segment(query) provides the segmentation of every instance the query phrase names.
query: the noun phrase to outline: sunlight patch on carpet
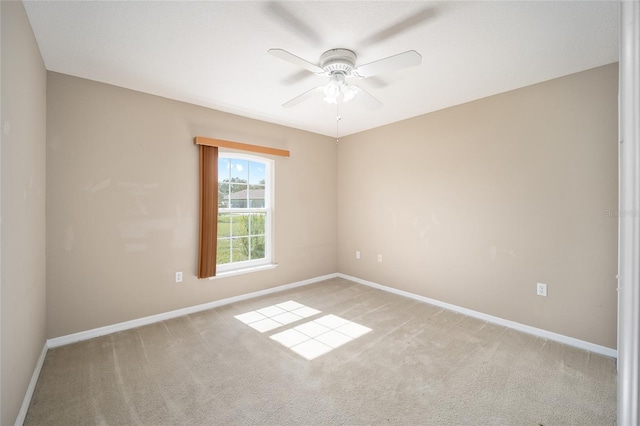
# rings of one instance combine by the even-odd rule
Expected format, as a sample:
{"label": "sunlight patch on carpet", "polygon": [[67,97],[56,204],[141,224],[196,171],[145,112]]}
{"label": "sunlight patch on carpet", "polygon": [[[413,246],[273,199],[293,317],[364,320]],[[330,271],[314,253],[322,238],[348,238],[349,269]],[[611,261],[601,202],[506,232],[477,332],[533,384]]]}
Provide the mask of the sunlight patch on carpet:
{"label": "sunlight patch on carpet", "polygon": [[255,329],[262,333],[278,328],[284,325],[290,324],[308,317],[321,313],[321,311],[311,308],[291,300],[277,304],[260,309],[235,316],[235,318]]}
{"label": "sunlight patch on carpet", "polygon": [[361,336],[371,331],[371,329],[357,323],[342,318],[335,315],[326,315],[315,320],[305,323],[284,331],[275,334],[269,337],[280,343],[308,360],[312,360]]}

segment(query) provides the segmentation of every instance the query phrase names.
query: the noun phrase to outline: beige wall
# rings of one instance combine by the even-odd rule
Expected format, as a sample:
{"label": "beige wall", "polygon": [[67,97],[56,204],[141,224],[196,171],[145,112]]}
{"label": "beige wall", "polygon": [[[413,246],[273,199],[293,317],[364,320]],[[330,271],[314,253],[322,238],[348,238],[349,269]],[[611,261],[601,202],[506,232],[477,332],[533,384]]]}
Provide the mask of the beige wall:
{"label": "beige wall", "polygon": [[1,170],[1,325],[1,425],[13,424],[17,416],[34,369],[45,344],[46,299],[45,278],[45,181],[46,71],[22,3],[1,1],[1,123],[2,127]]}
{"label": "beige wall", "polygon": [[[389,125],[341,139],[338,154],[338,270],[353,276],[615,349],[616,345],[616,321],[617,217],[608,217],[605,212],[617,210],[617,64],[612,64]],[[536,282],[548,283],[548,297],[535,296]],[[355,260],[355,250],[361,250],[362,260]],[[376,254],[383,254],[383,263],[377,263]]]}
{"label": "beige wall", "polygon": [[[338,149],[330,138],[55,73],[48,73],[47,225],[49,337],[55,337],[313,277],[337,271],[612,348],[616,347],[616,218],[604,214],[617,208],[617,64],[613,64],[343,138]],[[197,154],[191,138],[197,134],[292,150],[291,159],[276,159],[276,261],[281,265],[275,270],[212,281],[195,279],[197,220]],[[549,284],[549,297],[535,295],[536,281]],[[173,283],[174,271],[185,271],[185,283]],[[362,260],[355,261],[354,250],[362,251]],[[383,263],[377,263],[376,254],[383,254]]]}
{"label": "beige wall", "polygon": [[[56,337],[332,273],[337,270],[336,259],[336,144],[331,138],[52,72],[48,74],[47,99],[48,116],[47,135],[47,275],[48,337]],[[197,135],[291,150],[291,158],[275,158],[275,261],[280,265],[276,269],[217,280],[198,280],[195,275],[197,263],[198,151],[192,140]],[[184,271],[184,282],[174,283],[175,271]]]}

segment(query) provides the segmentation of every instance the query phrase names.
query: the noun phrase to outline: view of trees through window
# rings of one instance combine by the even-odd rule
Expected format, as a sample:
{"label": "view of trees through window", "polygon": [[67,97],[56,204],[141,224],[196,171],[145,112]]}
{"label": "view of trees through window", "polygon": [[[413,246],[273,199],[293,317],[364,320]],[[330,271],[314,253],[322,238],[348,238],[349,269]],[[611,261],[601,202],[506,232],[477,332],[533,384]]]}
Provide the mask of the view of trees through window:
{"label": "view of trees through window", "polygon": [[221,157],[218,164],[219,169],[218,184],[218,227],[217,264],[221,265],[265,259],[266,253],[268,210],[267,200],[265,196],[267,181],[267,164],[243,158]]}

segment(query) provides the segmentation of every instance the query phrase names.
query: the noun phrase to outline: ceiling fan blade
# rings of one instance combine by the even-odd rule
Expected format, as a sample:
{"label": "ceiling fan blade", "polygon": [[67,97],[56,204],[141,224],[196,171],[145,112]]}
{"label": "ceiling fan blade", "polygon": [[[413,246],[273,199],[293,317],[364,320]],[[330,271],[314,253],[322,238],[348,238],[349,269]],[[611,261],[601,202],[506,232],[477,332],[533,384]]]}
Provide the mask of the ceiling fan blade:
{"label": "ceiling fan blade", "polygon": [[380,108],[383,104],[383,103],[365,90],[361,87],[356,85],[350,85],[358,91],[355,97],[355,100],[364,106],[368,109],[373,110]]}
{"label": "ceiling fan blade", "polygon": [[312,76],[311,75],[307,70],[306,70],[302,69],[280,80],[281,82],[282,83],[288,85],[292,85],[300,82]]}
{"label": "ceiling fan blade", "polygon": [[368,83],[369,86],[373,86],[376,88],[384,88],[388,86],[388,84],[385,80],[381,78],[376,76],[372,76],[367,79]]}
{"label": "ceiling fan blade", "polygon": [[435,16],[436,16],[436,12],[434,8],[430,7],[431,8],[426,8],[376,33],[364,40],[361,45],[367,46],[382,42],[410,29]]}
{"label": "ceiling fan blade", "polygon": [[309,25],[301,20],[284,7],[279,2],[271,1],[266,4],[266,10],[270,15],[279,20],[290,29],[293,30],[296,37],[304,37],[314,45],[321,44],[322,40],[318,33]]}
{"label": "ceiling fan blade", "polygon": [[289,108],[295,106],[312,97],[317,93],[321,92],[324,86],[318,86],[307,91],[288,101],[283,104],[282,107]]}
{"label": "ceiling fan blade", "polygon": [[318,66],[307,61],[289,52],[282,49],[269,49],[268,53],[278,58],[308,70],[314,73],[322,73],[325,71]]}
{"label": "ceiling fan blade", "polygon": [[419,65],[422,59],[421,55],[417,51],[412,50],[398,54],[357,67],[353,72],[357,77],[364,78],[371,77],[376,75]]}

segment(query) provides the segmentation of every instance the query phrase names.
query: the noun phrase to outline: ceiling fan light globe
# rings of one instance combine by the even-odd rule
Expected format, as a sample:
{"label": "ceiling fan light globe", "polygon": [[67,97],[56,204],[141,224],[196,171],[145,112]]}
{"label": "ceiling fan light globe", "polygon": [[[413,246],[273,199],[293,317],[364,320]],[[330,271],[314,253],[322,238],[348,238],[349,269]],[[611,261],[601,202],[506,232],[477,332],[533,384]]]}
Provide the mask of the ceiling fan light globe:
{"label": "ceiling fan light globe", "polygon": [[342,87],[343,101],[347,102],[353,99],[358,94],[357,90],[354,86],[350,85],[345,85]]}
{"label": "ceiling fan light globe", "polygon": [[326,96],[328,97],[323,98],[324,101],[330,104],[337,104],[337,97],[330,97]]}
{"label": "ceiling fan light globe", "polygon": [[340,88],[338,84],[337,84],[333,81],[330,82],[330,83],[326,85],[324,89],[324,93],[326,97],[335,98],[337,98],[340,94]]}

